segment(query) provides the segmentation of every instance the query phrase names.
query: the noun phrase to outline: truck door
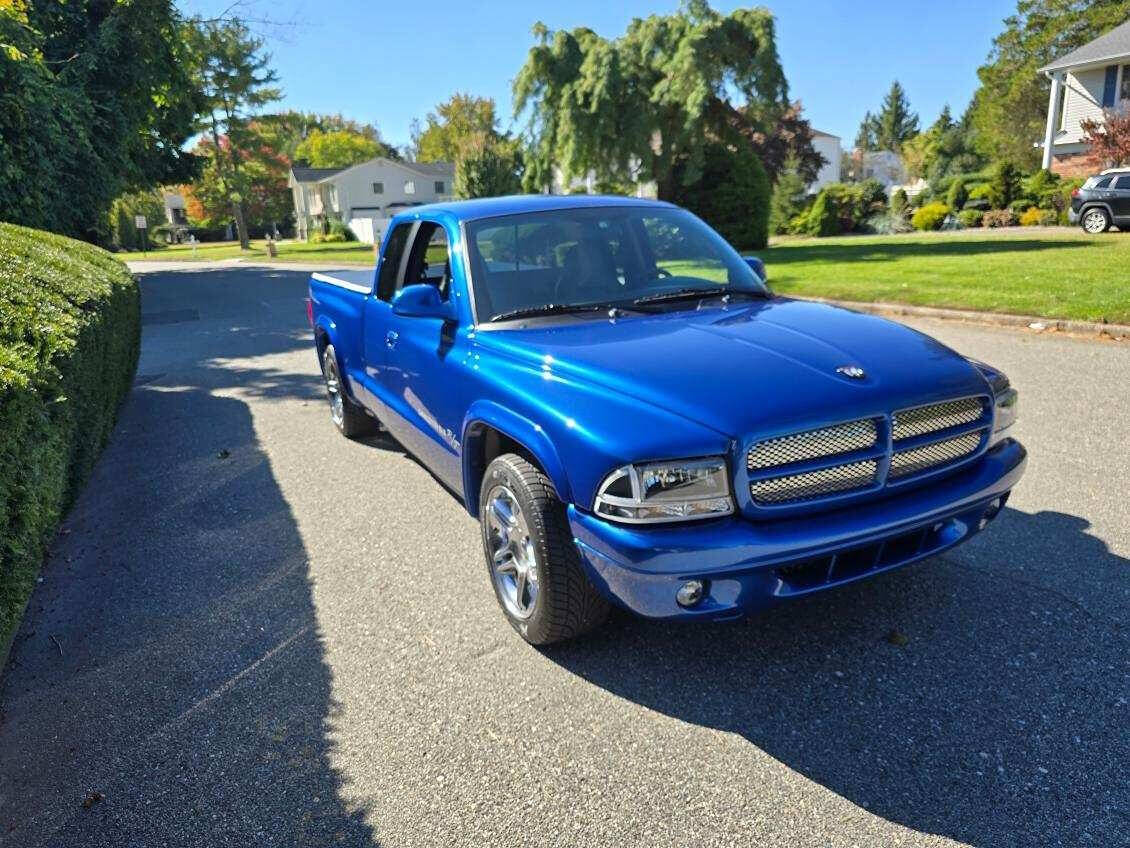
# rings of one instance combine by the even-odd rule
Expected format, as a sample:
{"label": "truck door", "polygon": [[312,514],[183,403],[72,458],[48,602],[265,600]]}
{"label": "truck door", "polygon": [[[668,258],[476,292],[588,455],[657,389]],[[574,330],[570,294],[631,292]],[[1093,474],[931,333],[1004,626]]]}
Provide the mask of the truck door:
{"label": "truck door", "polygon": [[392,316],[390,301],[400,285],[411,237],[417,226],[416,222],[400,223],[389,233],[380,257],[376,275],[377,283],[373,296],[365,298],[362,319],[363,374],[355,375],[364,395],[362,399],[387,427],[390,409],[384,372],[388,358]]}
{"label": "truck door", "polygon": [[[465,406],[461,385],[457,382],[454,349],[458,329],[455,323],[434,317],[396,315],[390,313],[388,356],[383,378],[388,399],[402,420],[386,424],[401,443],[448,485],[458,488],[462,484],[460,429]],[[443,225],[426,220],[419,223],[406,256],[399,287],[423,283],[437,286],[443,299],[451,297],[452,276],[448,237]]]}

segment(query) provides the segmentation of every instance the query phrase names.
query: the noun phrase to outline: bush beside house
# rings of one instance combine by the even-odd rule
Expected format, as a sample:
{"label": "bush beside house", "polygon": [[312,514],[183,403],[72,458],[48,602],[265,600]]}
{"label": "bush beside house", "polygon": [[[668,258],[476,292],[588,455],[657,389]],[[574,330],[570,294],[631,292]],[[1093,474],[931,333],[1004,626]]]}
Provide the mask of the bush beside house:
{"label": "bush beside house", "polygon": [[140,336],[140,302],[137,284],[125,267],[105,251],[72,239],[0,222],[0,590],[0,657],[4,656],[28,598],[45,551],[58,522],[86,480],[111,431],[119,404],[130,388],[138,357]]}

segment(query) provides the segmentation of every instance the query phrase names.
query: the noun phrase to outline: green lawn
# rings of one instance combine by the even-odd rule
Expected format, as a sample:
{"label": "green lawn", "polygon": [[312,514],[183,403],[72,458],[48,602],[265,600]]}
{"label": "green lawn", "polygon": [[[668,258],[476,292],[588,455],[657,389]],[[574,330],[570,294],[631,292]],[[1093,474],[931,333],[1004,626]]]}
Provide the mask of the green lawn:
{"label": "green lawn", "polygon": [[[1130,233],[1112,232],[1092,237],[1072,228],[1022,228],[886,236],[864,236],[818,239],[782,239],[760,253],[768,267],[771,285],[778,293],[867,302],[879,301],[1130,324]],[[335,262],[369,264],[373,259],[372,246],[361,244],[314,244],[280,241],[278,261]],[[194,258],[207,261],[241,256],[258,261],[266,259],[265,242],[255,240],[250,251],[241,251],[236,243],[199,245]],[[192,251],[178,245],[147,253],[117,253],[120,259],[192,259]]]}
{"label": "green lawn", "polygon": [[[168,246],[146,252],[123,252],[115,255],[122,260],[169,260],[180,261],[189,260],[208,261],[241,257],[257,261],[267,259],[266,241],[253,239],[250,250],[242,251],[237,242],[202,243],[197,245],[195,252],[187,245]],[[374,255],[372,245],[357,243],[325,243],[319,244],[285,240],[277,243],[278,257],[272,261],[286,262],[291,261],[372,263]]]}
{"label": "green lawn", "polygon": [[1036,228],[818,239],[782,239],[760,253],[767,266],[771,285],[777,293],[867,302],[879,301],[1130,324],[1130,233],[1111,232],[1093,237],[1071,228]]}

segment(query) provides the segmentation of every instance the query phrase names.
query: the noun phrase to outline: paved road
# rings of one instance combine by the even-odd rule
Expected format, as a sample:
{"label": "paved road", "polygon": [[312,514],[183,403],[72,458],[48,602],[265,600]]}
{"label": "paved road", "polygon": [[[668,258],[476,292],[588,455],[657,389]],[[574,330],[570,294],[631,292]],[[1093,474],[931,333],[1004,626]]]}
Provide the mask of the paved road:
{"label": "paved road", "polygon": [[[539,652],[521,642],[498,614],[481,558],[477,528],[453,497],[390,441],[350,443],[329,422],[304,324],[302,274],[289,270],[226,269],[160,273],[144,278],[145,336],[138,378],[111,444],[52,551],[0,688],[0,843],[13,846],[302,845],[449,845],[1111,846],[1127,844],[1130,548],[1129,346],[952,324],[922,325],[961,350],[1005,366],[1024,395],[1021,434],[1032,452],[1029,473],[991,534],[923,565],[743,622],[695,628],[622,620],[589,641]],[[906,635],[905,646],[886,640],[892,629]]]}

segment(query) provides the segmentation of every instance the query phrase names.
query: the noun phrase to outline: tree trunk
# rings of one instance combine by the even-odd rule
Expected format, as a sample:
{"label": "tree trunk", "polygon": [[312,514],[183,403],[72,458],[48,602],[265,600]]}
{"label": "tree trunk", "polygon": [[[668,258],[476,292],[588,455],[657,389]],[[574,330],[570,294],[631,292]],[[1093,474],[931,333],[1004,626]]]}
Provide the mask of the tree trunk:
{"label": "tree trunk", "polygon": [[242,202],[237,201],[233,203],[233,211],[236,222],[237,232],[241,250],[250,250],[249,240],[245,223]]}

